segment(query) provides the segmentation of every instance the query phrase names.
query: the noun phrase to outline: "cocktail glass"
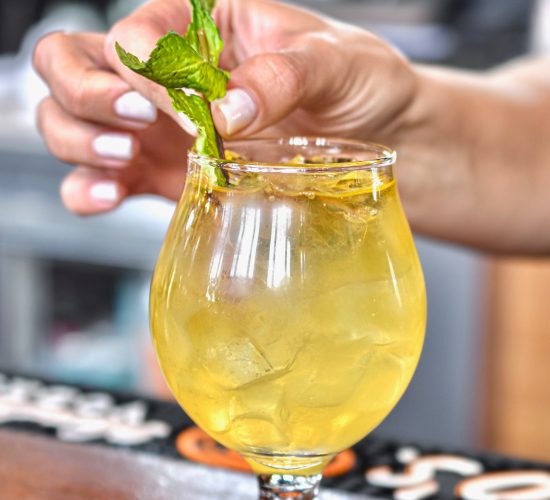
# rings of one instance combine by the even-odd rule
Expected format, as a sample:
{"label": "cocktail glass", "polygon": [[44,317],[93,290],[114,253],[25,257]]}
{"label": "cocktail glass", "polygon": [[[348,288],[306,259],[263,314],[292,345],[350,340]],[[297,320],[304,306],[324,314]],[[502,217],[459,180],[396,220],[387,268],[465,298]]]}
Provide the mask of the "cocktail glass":
{"label": "cocktail glass", "polygon": [[[344,140],[294,137],[282,139],[262,139],[236,142],[227,145],[247,160],[215,160],[190,153],[187,181],[163,246],[153,279],[151,301],[151,322],[154,342],[164,375],[179,404],[200,427],[224,446],[242,453],[260,479],[260,499],[316,499],[323,468],[336,454],[360,440],[383,420],[405,391],[419,359],[425,330],[426,308],[424,280],[413,241],[397,192],[393,171],[396,153],[383,146]],[[212,169],[220,168],[228,184],[220,188],[213,180]]]}

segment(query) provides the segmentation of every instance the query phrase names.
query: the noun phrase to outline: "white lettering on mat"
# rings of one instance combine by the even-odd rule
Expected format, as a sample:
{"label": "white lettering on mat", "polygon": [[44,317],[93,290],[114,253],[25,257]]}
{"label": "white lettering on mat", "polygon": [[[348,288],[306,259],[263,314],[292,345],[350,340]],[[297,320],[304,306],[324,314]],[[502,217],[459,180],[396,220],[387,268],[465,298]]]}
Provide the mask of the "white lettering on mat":
{"label": "white lettering on mat", "polygon": [[170,426],[164,421],[146,420],[147,406],[143,401],[135,401],[117,405],[109,394],[102,393],[84,393],[72,387],[59,385],[47,386],[36,380],[21,378],[9,379],[0,373],[0,424],[11,422],[28,422],[57,429],[57,438],[62,440],[83,442],[92,440],[101,439],[113,444],[124,445],[136,445],[145,443],[157,438],[165,438],[171,433]]}

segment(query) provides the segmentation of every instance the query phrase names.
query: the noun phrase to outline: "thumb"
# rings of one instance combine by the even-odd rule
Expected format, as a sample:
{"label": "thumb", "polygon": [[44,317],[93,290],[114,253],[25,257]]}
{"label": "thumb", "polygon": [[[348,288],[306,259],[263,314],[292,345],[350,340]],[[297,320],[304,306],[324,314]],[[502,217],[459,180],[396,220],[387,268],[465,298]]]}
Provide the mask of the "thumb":
{"label": "thumb", "polygon": [[223,136],[248,136],[275,124],[311,99],[320,83],[315,80],[312,61],[306,58],[303,53],[293,50],[289,51],[261,54],[246,60],[232,72],[227,96],[212,102],[212,111],[216,126]]}

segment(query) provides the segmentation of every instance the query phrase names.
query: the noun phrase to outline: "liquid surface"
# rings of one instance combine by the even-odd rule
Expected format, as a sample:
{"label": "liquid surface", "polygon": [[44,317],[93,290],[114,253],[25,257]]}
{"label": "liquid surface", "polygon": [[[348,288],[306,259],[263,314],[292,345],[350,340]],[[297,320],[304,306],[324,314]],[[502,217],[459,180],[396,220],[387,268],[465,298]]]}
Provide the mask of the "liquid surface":
{"label": "liquid surface", "polygon": [[410,381],[419,358],[424,335],[426,311],[423,278],[409,230],[398,199],[394,181],[363,172],[363,178],[315,179],[285,176],[243,179],[239,187],[207,191],[191,179],[181,200],[158,263],[153,282],[151,302],[153,336],[160,363],[174,395],[192,419],[223,445],[243,453],[257,472],[318,472],[333,455],[358,441],[380,423],[398,401]]}

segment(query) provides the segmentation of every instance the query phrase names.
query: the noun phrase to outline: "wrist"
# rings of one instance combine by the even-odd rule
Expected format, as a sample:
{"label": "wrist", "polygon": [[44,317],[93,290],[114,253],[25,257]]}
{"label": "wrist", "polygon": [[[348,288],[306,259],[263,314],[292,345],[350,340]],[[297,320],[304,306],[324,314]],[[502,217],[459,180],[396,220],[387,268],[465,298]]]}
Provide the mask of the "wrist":
{"label": "wrist", "polygon": [[395,145],[399,155],[398,176],[401,196],[411,224],[416,231],[431,236],[461,240],[460,232],[465,216],[467,219],[476,191],[471,188],[476,185],[475,151],[477,150],[478,130],[470,125],[478,119],[472,116],[479,111],[476,96],[483,79],[472,73],[414,65],[416,88],[414,98],[404,114]]}
{"label": "wrist", "polygon": [[[541,235],[547,225],[547,194],[545,188],[549,176],[545,161],[540,161],[550,149],[545,147],[546,115],[539,110],[547,108],[549,99],[532,87],[532,82],[523,82],[505,72],[476,73],[416,66],[418,80],[417,93],[403,120],[404,124],[395,147],[400,152],[398,174],[401,197],[412,227],[420,233],[481,248],[506,252],[547,252],[550,244]],[[526,206],[534,207],[526,217]],[[533,155],[533,144],[537,144],[537,154]]]}

